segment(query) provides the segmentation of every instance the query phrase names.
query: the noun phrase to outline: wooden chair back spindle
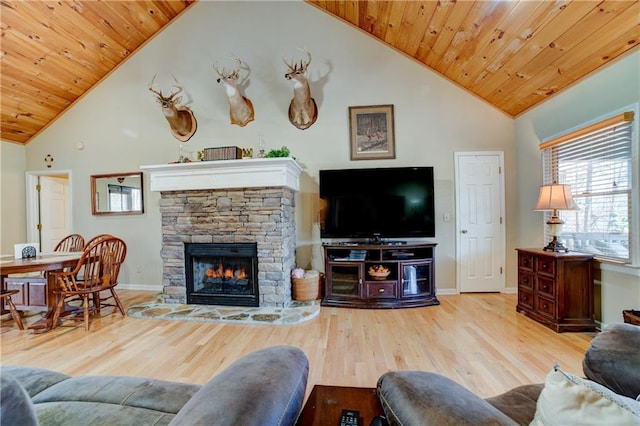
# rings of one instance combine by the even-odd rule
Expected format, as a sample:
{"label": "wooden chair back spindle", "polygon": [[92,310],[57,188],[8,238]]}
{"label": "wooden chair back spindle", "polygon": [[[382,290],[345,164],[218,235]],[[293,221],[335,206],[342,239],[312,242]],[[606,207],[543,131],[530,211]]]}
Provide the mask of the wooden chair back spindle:
{"label": "wooden chair back spindle", "polygon": [[64,238],[55,246],[54,251],[59,252],[76,252],[84,250],[85,243],[84,238],[79,234],[71,234]]}
{"label": "wooden chair back spindle", "polygon": [[85,247],[87,247],[91,245],[100,240],[108,238],[115,237],[112,235],[107,233],[103,233],[101,234],[95,235],[95,236],[91,238],[85,243]]}

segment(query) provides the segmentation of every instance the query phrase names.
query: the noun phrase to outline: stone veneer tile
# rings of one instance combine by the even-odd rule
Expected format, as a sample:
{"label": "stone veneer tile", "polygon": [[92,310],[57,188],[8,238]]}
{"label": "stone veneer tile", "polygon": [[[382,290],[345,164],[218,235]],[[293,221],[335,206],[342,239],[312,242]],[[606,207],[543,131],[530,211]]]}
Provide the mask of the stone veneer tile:
{"label": "stone veneer tile", "polygon": [[184,258],[184,243],[231,243],[256,242],[258,250],[258,275],[259,303],[261,307],[285,307],[291,303],[291,290],[290,271],[295,265],[295,212],[294,191],[288,188],[249,188],[242,190],[205,190],[161,192],[160,209],[162,220],[162,243],[161,256],[163,260],[163,298],[166,303],[186,303],[186,290]]}

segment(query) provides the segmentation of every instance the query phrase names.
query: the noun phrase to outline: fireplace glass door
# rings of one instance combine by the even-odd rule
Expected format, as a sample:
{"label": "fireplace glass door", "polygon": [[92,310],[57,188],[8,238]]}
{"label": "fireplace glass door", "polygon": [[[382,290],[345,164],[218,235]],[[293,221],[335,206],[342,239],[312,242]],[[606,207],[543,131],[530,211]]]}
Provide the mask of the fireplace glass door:
{"label": "fireplace glass door", "polygon": [[187,285],[187,303],[194,304],[228,305],[235,306],[259,306],[257,278],[257,245],[253,243],[232,243],[208,244],[186,243],[185,248],[185,266]]}

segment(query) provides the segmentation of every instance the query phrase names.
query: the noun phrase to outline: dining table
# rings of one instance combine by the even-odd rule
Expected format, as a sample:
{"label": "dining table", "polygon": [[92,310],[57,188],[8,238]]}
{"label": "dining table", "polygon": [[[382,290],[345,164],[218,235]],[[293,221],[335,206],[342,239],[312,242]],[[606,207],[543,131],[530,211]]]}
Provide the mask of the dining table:
{"label": "dining table", "polygon": [[[18,310],[46,310],[45,317],[26,327],[36,333],[47,331],[53,327],[52,320],[57,300],[55,293],[56,285],[53,275],[44,273],[51,271],[58,271],[75,267],[82,254],[81,250],[77,252],[62,252],[42,253],[32,258],[16,258],[12,255],[0,255],[0,278],[2,285],[2,290],[13,289],[20,290],[12,298]],[[36,281],[32,277],[26,276],[22,279],[11,280],[12,275],[40,272],[40,281],[44,281],[44,290],[29,287],[29,281]],[[38,296],[33,294],[38,291],[44,293]],[[34,304],[33,300],[38,300],[42,303]]]}

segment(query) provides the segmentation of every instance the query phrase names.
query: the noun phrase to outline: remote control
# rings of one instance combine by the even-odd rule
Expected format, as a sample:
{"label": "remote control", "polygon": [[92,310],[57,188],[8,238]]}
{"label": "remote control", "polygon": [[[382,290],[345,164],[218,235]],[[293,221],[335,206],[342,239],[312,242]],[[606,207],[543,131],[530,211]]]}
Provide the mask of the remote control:
{"label": "remote control", "polygon": [[341,415],[340,422],[339,426],[360,426],[359,417],[359,411],[353,410],[343,409]]}

